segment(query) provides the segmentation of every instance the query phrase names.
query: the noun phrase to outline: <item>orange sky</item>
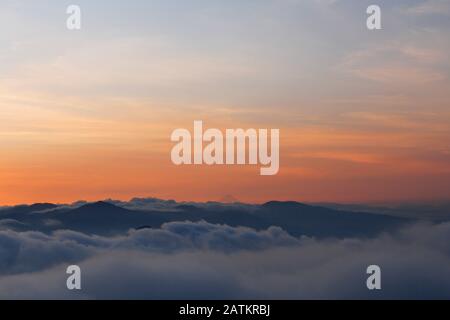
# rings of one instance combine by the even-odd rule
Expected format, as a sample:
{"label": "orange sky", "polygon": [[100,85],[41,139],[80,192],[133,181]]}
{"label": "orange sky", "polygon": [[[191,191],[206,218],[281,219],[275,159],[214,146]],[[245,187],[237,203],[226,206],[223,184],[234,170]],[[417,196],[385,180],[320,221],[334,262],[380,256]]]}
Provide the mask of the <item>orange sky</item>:
{"label": "orange sky", "polygon": [[[448,195],[450,176],[448,140],[449,134],[445,119],[434,119],[430,126],[412,122],[403,129],[383,123],[388,115],[374,114],[375,122],[367,120],[365,124],[351,128],[326,125],[306,125],[302,128],[287,126],[281,128],[280,172],[277,176],[259,176],[259,166],[176,166],[171,163],[170,152],[173,145],[169,140],[171,129],[183,126],[191,131],[193,124],[189,116],[184,119],[168,121],[159,120],[155,123],[144,121],[95,121],[67,118],[67,123],[61,120],[45,124],[45,130],[37,130],[28,134],[24,132],[10,134],[7,152],[3,149],[0,160],[0,192],[2,205],[48,201],[55,202],[70,202],[78,200],[94,200],[110,198],[121,199],[150,196],[168,199],[205,201],[222,199],[229,194],[242,201],[262,202],[272,199],[308,201],[371,202],[432,200],[446,199]],[[205,128],[255,127],[253,123],[233,123],[224,117],[219,121],[215,120],[205,121]]]}
{"label": "orange sky", "polygon": [[[262,202],[275,199],[307,201],[363,202],[450,200],[450,55],[449,24],[430,15],[443,13],[383,1],[384,18],[396,22],[377,32],[368,32],[364,23],[365,8],[357,6],[350,8],[333,1],[214,2],[205,7],[195,4],[178,12],[163,2],[140,2],[137,8],[111,0],[108,12],[90,2],[83,2],[82,8],[90,18],[81,31],[71,32],[65,29],[63,8],[56,4],[41,6],[18,0],[15,5],[8,3],[0,8],[0,18],[12,27],[0,30],[0,205],[40,202],[70,202],[78,200],[123,199],[148,196],[180,200],[219,200],[230,194],[241,201]],[[258,166],[174,166],[170,160],[172,131],[180,127],[192,130],[193,120],[203,120],[205,128],[281,129],[280,171],[278,175],[261,177]],[[111,26],[107,21],[122,21]]]}

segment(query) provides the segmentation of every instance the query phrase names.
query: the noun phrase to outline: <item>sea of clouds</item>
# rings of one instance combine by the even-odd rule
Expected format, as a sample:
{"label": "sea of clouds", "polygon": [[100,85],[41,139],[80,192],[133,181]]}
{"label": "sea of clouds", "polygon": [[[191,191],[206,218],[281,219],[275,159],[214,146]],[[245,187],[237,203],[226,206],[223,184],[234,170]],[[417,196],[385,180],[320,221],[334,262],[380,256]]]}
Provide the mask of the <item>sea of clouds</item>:
{"label": "sea of clouds", "polygon": [[[38,232],[17,232],[10,230],[0,231],[0,299],[26,299],[30,298],[47,299],[276,299],[398,298],[450,298],[450,223],[414,225],[392,234],[384,234],[372,239],[336,239],[318,240],[306,237],[294,238],[278,227],[273,227],[263,231],[256,231],[248,228],[213,225],[208,223],[175,222],[166,224],[160,229],[133,230],[122,236],[103,237],[62,230],[49,235]],[[78,264],[82,270],[82,290],[76,292],[66,289],[66,267],[71,264]],[[378,264],[382,270],[382,291],[369,291],[366,286],[366,267],[372,264]]]}

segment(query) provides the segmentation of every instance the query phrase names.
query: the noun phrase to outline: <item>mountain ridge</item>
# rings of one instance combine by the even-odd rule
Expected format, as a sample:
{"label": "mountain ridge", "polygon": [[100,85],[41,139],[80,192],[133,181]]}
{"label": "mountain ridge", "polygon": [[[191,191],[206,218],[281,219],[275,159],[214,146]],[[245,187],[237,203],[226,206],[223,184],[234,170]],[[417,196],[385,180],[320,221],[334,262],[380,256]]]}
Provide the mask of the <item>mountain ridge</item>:
{"label": "mountain ridge", "polygon": [[131,229],[139,229],[144,227],[159,228],[166,222],[187,221],[195,222],[204,221],[214,224],[229,225],[235,227],[241,226],[261,230],[274,226],[278,226],[294,236],[308,236],[321,238],[332,237],[340,238],[362,236],[369,237],[395,229],[412,221],[408,219],[370,213],[357,213],[310,205],[294,201],[270,201],[260,205],[231,204],[183,203],[152,199],[147,203],[144,198],[134,201],[122,202],[111,200],[86,203],[78,202],[75,207],[50,204],[36,204],[28,206],[20,206],[20,210],[14,207],[0,211],[0,220],[8,219],[20,222],[21,231],[40,231],[49,233],[61,229],[68,229],[91,234],[108,235],[124,233]]}

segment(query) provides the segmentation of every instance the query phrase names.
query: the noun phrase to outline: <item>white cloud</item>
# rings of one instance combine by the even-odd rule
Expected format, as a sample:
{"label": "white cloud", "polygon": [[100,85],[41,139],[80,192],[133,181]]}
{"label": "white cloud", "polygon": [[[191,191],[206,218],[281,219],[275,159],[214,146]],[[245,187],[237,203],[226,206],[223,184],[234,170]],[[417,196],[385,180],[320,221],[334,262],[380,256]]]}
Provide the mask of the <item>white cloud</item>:
{"label": "white cloud", "polygon": [[[288,298],[450,298],[450,269],[442,266],[450,265],[450,223],[438,225],[417,225],[392,235],[384,235],[372,240],[356,239],[319,241],[307,238],[294,241],[294,245],[280,245],[279,239],[284,237],[281,230],[258,232],[247,229],[213,226],[206,224],[188,224],[178,223],[161,230],[147,230],[130,234],[126,237],[112,239],[93,237],[77,233],[62,231],[50,237],[39,234],[8,233],[10,237],[15,236],[20,242],[21,251],[17,245],[2,246],[1,256],[12,262],[11,266],[28,265],[28,272],[0,276],[0,298],[93,298],[180,299]],[[65,289],[65,265],[69,263],[60,258],[63,249],[64,253],[83,268],[83,290],[79,293],[72,293]],[[365,268],[370,264],[379,264],[382,269],[382,292],[372,292],[365,287]],[[50,267],[43,268],[41,263],[44,258],[58,263]],[[11,258],[13,249],[26,260],[20,262]],[[178,236],[180,241],[168,241],[168,230]],[[237,250],[256,247],[262,250]],[[5,234],[3,233],[0,243],[5,244]]]}
{"label": "white cloud", "polygon": [[215,225],[204,222],[193,223],[189,222],[174,222],[165,224],[159,229],[132,230],[125,236],[108,237],[92,236],[77,232],[66,230],[56,231],[51,235],[47,235],[40,232],[25,232],[21,233],[9,230],[0,231],[0,274],[14,274],[42,270],[63,262],[71,262],[81,260],[97,254],[99,250],[139,250],[147,252],[155,252],[170,253],[185,250],[209,250],[228,253],[243,250],[261,250],[276,246],[287,246],[294,245],[299,243],[297,239],[289,235],[279,227],[272,227],[263,231],[256,231],[252,229],[241,227],[234,228],[227,226]]}

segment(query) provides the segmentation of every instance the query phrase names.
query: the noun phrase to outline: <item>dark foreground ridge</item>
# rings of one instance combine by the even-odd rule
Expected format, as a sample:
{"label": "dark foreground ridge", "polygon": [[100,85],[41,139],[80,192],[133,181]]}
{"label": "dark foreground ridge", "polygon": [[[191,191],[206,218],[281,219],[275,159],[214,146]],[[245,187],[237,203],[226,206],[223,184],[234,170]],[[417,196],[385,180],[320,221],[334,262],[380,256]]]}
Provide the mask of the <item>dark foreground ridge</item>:
{"label": "dark foreground ridge", "polygon": [[[104,201],[68,206],[49,204],[38,204],[0,209],[0,220],[3,224],[18,231],[38,231],[49,233],[56,230],[67,229],[93,234],[110,235],[126,232],[130,229],[159,228],[163,223],[178,221],[189,221],[193,222],[204,221],[210,223],[253,228],[257,230],[267,229],[271,226],[278,226],[295,236],[310,236],[320,238],[335,237],[339,238],[350,237],[373,237],[382,232],[392,231],[413,221],[408,219],[379,214],[345,211],[293,202],[270,201],[262,205],[252,205],[234,204],[228,205],[217,203],[197,204],[193,203],[185,204],[154,199],[137,199],[130,202]],[[159,201],[166,207],[155,209]]]}

